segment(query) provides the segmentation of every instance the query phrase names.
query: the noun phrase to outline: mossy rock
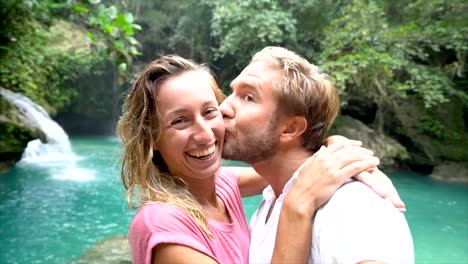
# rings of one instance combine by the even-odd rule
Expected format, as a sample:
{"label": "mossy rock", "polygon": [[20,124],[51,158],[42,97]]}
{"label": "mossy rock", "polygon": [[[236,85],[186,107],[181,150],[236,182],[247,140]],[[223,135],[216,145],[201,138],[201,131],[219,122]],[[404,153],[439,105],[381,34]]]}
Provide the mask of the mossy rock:
{"label": "mossy rock", "polygon": [[132,262],[129,243],[127,237],[123,235],[119,235],[104,240],[97,243],[90,249],[80,258],[73,263],[77,264],[131,264]]}
{"label": "mossy rock", "polygon": [[26,147],[28,142],[34,139],[29,130],[23,127],[17,126],[11,123],[4,123],[0,122],[0,153],[19,152],[23,152]]}
{"label": "mossy rock", "polygon": [[0,169],[0,173],[5,171],[21,158],[21,156],[29,141],[39,138],[44,142],[46,141],[45,135],[41,129],[31,124],[22,114],[17,108],[12,105],[4,98],[0,94]]}
{"label": "mossy rock", "polygon": [[465,142],[468,136],[465,126],[464,115],[464,106],[462,101],[456,98],[451,98],[451,101],[430,110],[425,109],[421,101],[414,98],[409,98],[400,103],[391,115],[391,122],[387,122],[387,127],[408,150],[411,156],[411,162],[417,166],[433,166],[441,163],[444,161],[455,161],[459,162],[468,161],[468,153],[467,146]]}
{"label": "mossy rock", "polygon": [[453,162],[443,162],[440,164],[436,165],[432,173],[431,174],[431,178],[438,180],[442,180],[447,182],[460,183],[468,184],[468,162]]}
{"label": "mossy rock", "polygon": [[339,116],[333,128],[330,132],[330,134],[337,134],[342,135],[351,139],[359,140],[363,142],[363,146],[374,151],[375,155],[380,158],[381,162],[379,167],[387,169],[399,167],[401,163],[409,158],[409,155],[405,147],[403,146],[397,141],[389,137],[370,128],[360,121],[348,116],[343,115]]}

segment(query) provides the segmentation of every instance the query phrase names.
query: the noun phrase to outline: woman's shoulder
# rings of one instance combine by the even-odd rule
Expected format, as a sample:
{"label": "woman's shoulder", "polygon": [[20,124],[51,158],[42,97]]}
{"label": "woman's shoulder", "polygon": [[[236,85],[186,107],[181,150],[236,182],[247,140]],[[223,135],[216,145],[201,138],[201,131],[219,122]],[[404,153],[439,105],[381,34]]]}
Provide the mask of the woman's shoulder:
{"label": "woman's shoulder", "polygon": [[218,183],[226,184],[230,185],[234,184],[237,185],[238,176],[236,175],[234,170],[232,168],[228,167],[221,167],[217,177]]}
{"label": "woman's shoulder", "polygon": [[184,225],[192,225],[194,221],[185,211],[175,205],[170,204],[166,203],[155,202],[142,205],[134,217],[130,225],[130,229],[136,228],[137,229],[146,229],[149,231],[156,231],[160,229],[177,228]]}

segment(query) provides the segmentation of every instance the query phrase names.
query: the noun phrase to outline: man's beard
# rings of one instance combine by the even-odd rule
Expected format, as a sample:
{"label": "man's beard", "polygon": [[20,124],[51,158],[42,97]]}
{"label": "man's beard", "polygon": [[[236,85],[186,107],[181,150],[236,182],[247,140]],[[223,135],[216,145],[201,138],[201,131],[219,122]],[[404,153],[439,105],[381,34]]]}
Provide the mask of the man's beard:
{"label": "man's beard", "polygon": [[[273,118],[265,129],[261,131],[250,131],[243,139],[239,138],[237,128],[230,128],[226,127],[226,139],[230,142],[228,144],[224,143],[222,158],[230,160],[239,160],[251,164],[265,160],[271,157],[276,153],[279,143],[279,139],[275,132],[278,122],[278,118]],[[227,139],[227,134],[229,134],[233,138]]]}

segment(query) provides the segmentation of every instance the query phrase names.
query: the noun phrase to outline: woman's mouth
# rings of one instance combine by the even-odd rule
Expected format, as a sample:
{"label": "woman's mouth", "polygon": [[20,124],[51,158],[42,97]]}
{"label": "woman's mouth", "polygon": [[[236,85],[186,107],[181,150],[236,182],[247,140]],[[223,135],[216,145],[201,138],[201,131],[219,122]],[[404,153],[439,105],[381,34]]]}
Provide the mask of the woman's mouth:
{"label": "woman's mouth", "polygon": [[213,156],[216,150],[216,144],[213,144],[212,146],[206,149],[202,150],[195,150],[186,152],[186,154],[193,158],[204,160],[208,159]]}

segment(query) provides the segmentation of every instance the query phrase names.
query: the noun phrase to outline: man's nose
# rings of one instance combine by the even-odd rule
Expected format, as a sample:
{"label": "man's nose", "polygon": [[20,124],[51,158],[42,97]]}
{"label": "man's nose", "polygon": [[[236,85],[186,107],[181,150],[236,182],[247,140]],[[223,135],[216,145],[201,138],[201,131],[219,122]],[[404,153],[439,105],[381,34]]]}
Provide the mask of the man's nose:
{"label": "man's nose", "polygon": [[235,111],[232,105],[232,95],[230,95],[222,102],[220,106],[220,110],[223,116],[223,118],[226,118],[233,119],[235,115]]}

